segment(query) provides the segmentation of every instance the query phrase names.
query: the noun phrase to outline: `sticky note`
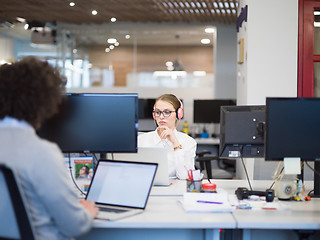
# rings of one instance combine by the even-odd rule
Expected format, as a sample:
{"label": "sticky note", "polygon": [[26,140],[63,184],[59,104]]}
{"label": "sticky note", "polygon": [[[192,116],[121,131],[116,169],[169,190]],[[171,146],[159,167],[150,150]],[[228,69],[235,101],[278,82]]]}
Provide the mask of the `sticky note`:
{"label": "sticky note", "polygon": [[297,157],[298,158],[289,157],[288,158],[284,158],[284,173],[287,174],[301,174],[301,165],[300,163],[301,159]]}

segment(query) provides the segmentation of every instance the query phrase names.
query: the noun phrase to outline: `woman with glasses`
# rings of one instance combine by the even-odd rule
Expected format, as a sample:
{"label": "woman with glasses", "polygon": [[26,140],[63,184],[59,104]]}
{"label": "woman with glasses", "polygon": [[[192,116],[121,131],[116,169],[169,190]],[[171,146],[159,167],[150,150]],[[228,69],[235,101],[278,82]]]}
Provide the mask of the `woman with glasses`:
{"label": "woman with glasses", "polygon": [[196,141],[185,133],[179,132],[175,129],[183,115],[183,104],[175,95],[169,94],[165,94],[156,99],[156,100],[152,114],[157,127],[155,131],[150,132],[138,135],[138,147],[160,147],[168,149],[169,153],[169,176],[172,177],[176,176],[180,179],[186,179],[188,176],[188,170],[194,169],[194,160],[196,152]]}

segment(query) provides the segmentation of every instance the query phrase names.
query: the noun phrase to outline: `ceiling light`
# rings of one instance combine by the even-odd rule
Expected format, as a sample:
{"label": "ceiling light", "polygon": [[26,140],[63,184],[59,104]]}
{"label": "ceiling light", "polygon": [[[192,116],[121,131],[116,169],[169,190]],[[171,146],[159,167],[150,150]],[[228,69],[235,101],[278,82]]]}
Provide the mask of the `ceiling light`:
{"label": "ceiling light", "polygon": [[109,20],[112,22],[116,22],[117,19],[114,17],[113,17]]}
{"label": "ceiling light", "polygon": [[117,39],[113,38],[110,38],[106,41],[110,44],[113,44],[117,42]]}
{"label": "ceiling light", "polygon": [[111,45],[109,47],[111,50],[115,48],[113,47],[115,46]]}
{"label": "ceiling light", "polygon": [[130,35],[126,35],[125,37],[126,39],[130,39]]}
{"label": "ceiling light", "polygon": [[320,27],[320,22],[314,22],[314,27]]}
{"label": "ceiling light", "polygon": [[314,15],[320,15],[320,11],[314,11]]}
{"label": "ceiling light", "polygon": [[167,69],[169,71],[173,71],[174,69],[174,67],[172,66],[168,66]]}
{"label": "ceiling light", "polygon": [[106,47],[105,52],[110,52],[110,50],[111,49],[107,48]]}
{"label": "ceiling light", "polygon": [[29,24],[25,24],[24,27],[25,30],[28,30],[29,26]]}
{"label": "ceiling light", "polygon": [[193,75],[196,76],[201,77],[206,76],[206,71],[193,71]]}
{"label": "ceiling light", "polygon": [[117,42],[113,45],[118,46],[119,46],[119,42]]}
{"label": "ceiling light", "polygon": [[69,4],[71,7],[75,6],[75,3],[74,2],[70,2]]}
{"label": "ceiling light", "polygon": [[97,15],[98,12],[95,10],[93,10],[92,13],[92,15]]}
{"label": "ceiling light", "polygon": [[208,33],[214,33],[215,31],[215,29],[211,27],[209,27],[205,29],[205,32]]}
{"label": "ceiling light", "polygon": [[73,53],[76,54],[77,53],[77,49],[73,49]]}
{"label": "ceiling light", "polygon": [[201,43],[204,44],[209,44],[210,43],[210,39],[201,39]]}
{"label": "ceiling light", "polygon": [[20,22],[26,22],[26,19],[20,17],[16,17],[16,20]]}
{"label": "ceiling light", "polygon": [[10,63],[4,60],[0,60],[0,65],[7,64],[8,64]]}
{"label": "ceiling light", "polygon": [[167,61],[166,64],[167,67],[172,66],[173,66],[173,62],[171,61]]}

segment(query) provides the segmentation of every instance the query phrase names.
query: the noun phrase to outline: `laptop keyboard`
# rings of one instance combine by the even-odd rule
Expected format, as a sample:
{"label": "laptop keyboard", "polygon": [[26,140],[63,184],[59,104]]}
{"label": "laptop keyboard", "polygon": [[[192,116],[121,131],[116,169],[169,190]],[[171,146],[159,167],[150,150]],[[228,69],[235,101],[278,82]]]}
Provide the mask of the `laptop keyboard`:
{"label": "laptop keyboard", "polygon": [[129,211],[127,210],[122,209],[108,208],[104,207],[100,207],[99,210],[99,211],[106,212],[110,212],[119,213]]}

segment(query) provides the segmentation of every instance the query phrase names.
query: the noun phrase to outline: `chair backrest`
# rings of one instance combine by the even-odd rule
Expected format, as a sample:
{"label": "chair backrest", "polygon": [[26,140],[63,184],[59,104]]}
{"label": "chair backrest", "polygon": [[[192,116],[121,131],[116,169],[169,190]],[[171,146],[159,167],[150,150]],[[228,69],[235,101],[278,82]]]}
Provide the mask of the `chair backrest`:
{"label": "chair backrest", "polygon": [[31,240],[35,239],[34,233],[28,213],[25,207],[23,194],[20,190],[19,185],[13,170],[6,166],[0,163],[0,194],[1,198],[0,203],[0,239],[12,239]]}

